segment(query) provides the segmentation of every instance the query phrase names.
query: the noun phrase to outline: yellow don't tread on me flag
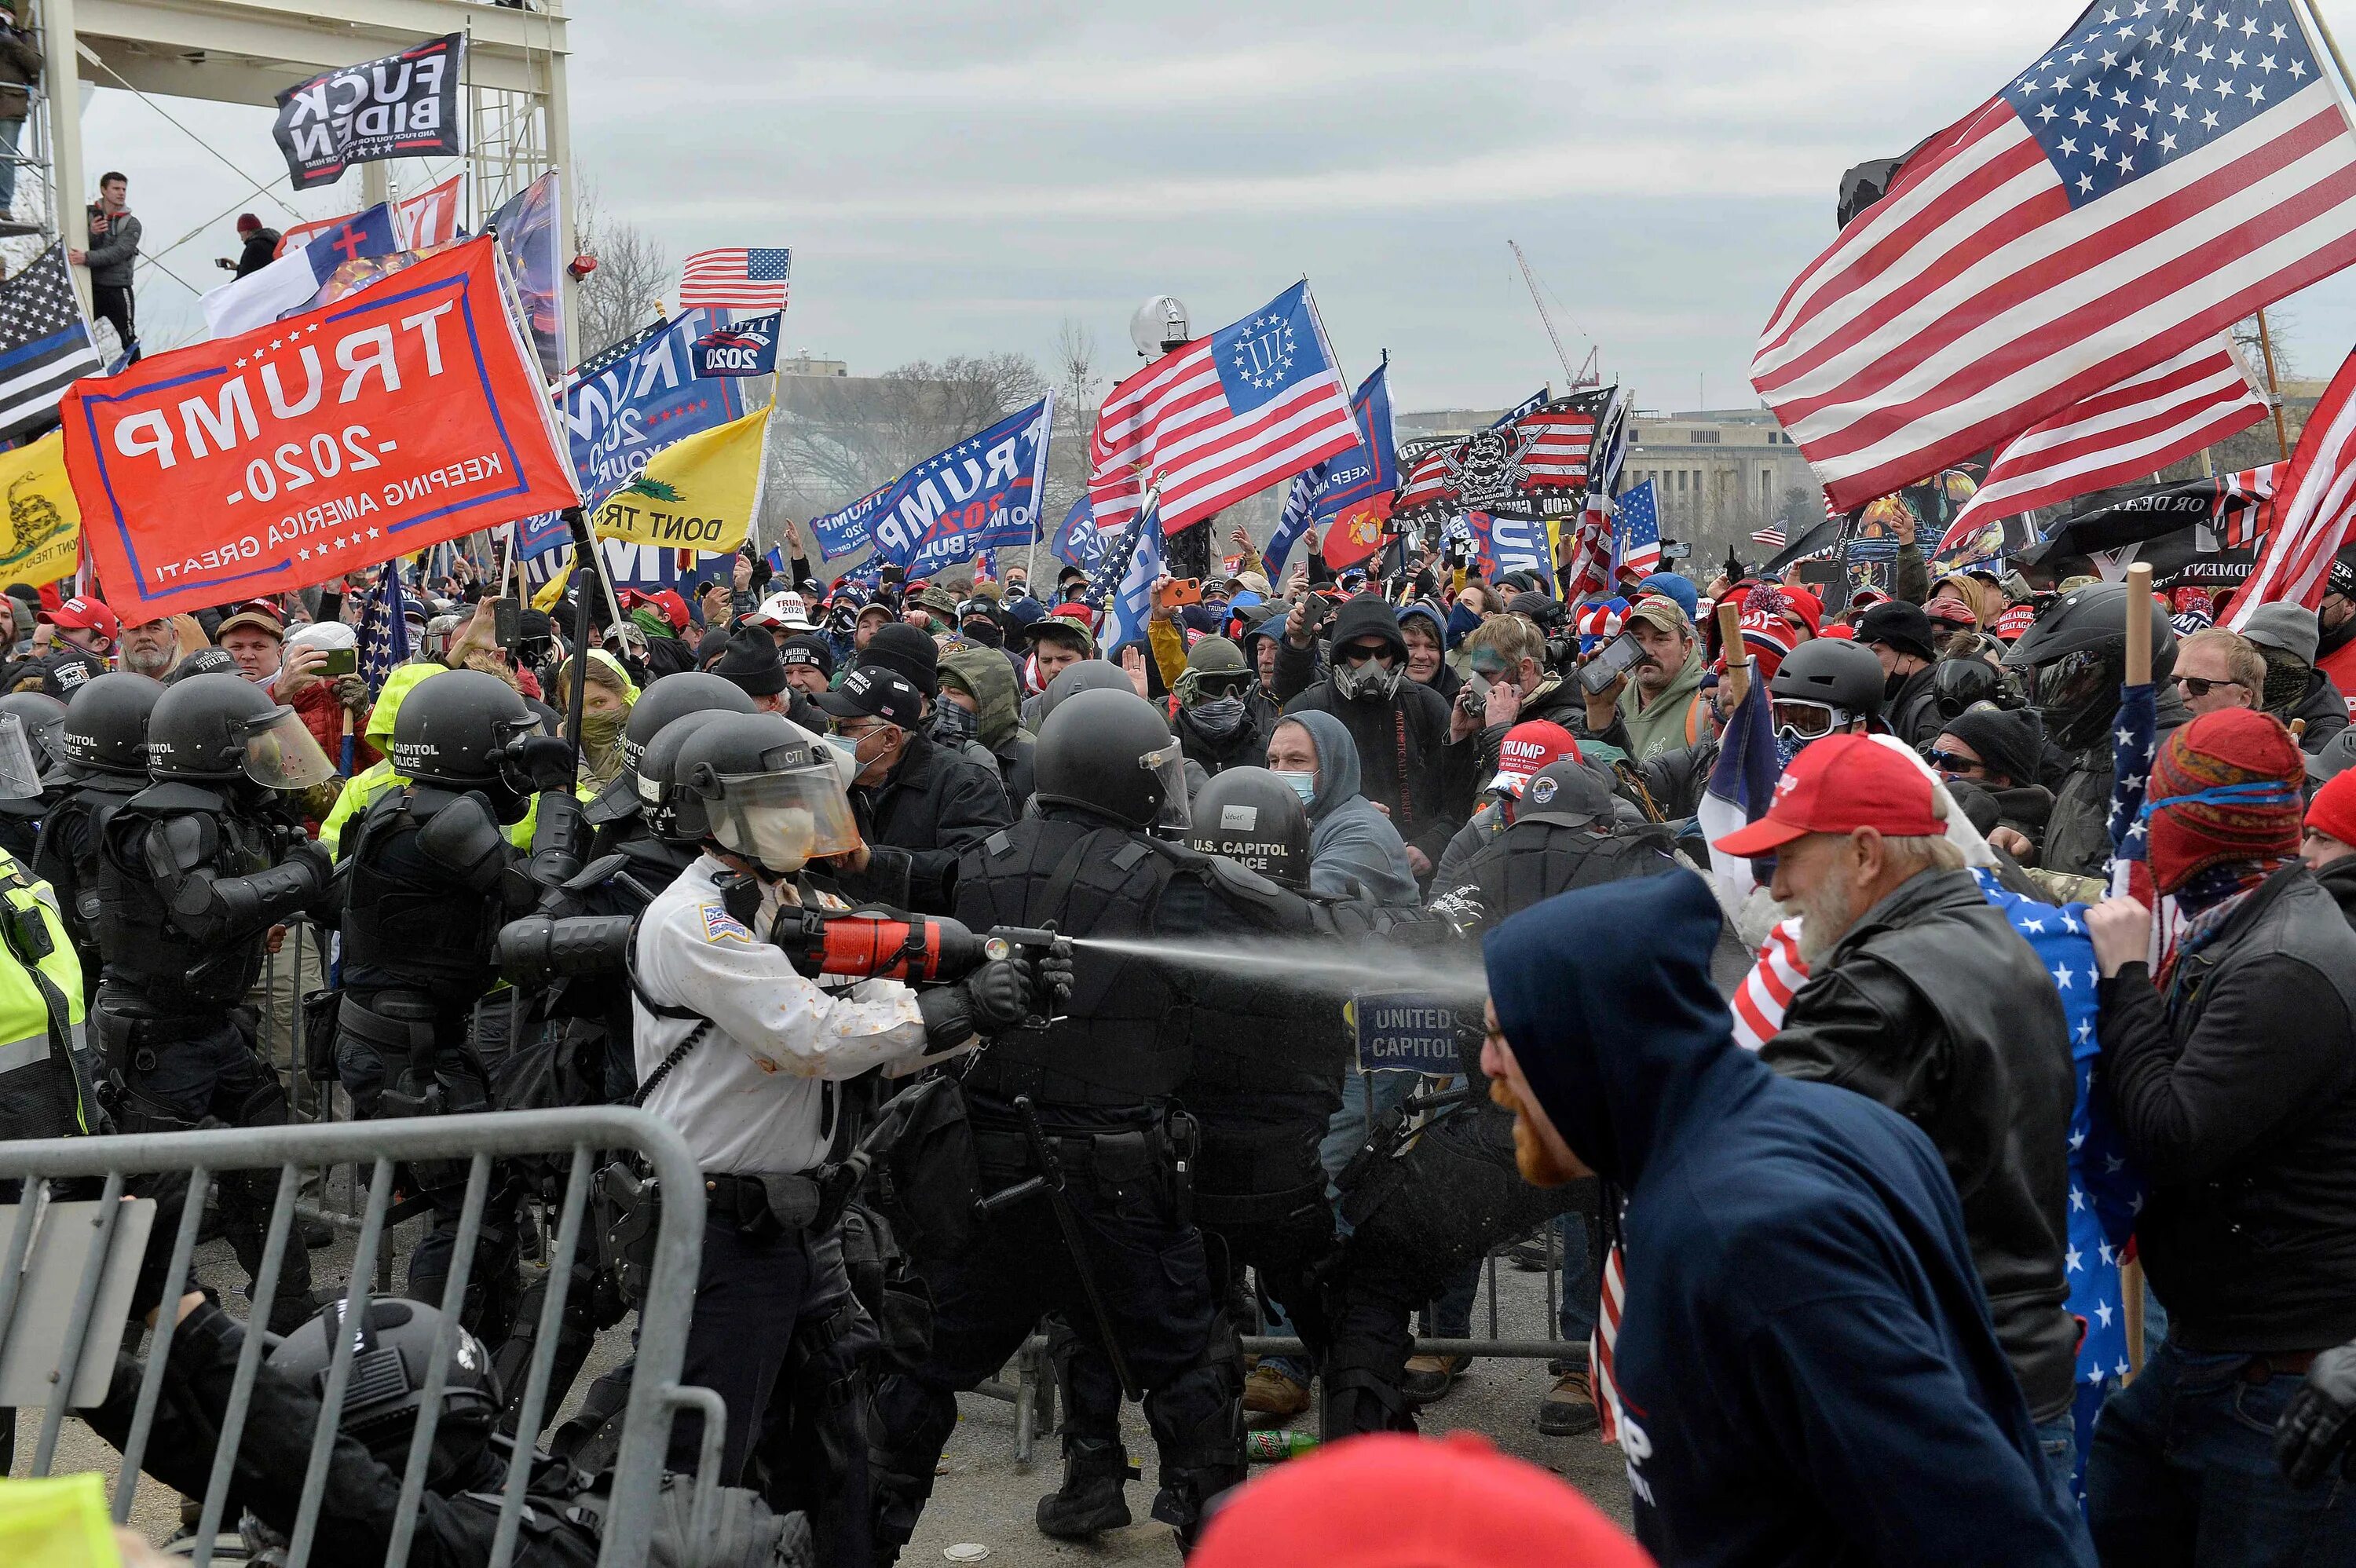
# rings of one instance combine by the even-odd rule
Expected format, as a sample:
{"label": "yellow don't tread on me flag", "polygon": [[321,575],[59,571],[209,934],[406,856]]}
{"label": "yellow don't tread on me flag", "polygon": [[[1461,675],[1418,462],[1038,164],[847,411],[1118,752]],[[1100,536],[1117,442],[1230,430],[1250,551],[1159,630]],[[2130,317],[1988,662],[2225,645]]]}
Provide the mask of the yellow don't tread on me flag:
{"label": "yellow don't tread on me flag", "polygon": [[64,464],[62,432],[55,432],[24,447],[0,454],[0,501],[5,508],[0,533],[0,581],[38,585],[71,576],[79,565],[81,515]]}
{"label": "yellow don't tread on me flag", "polygon": [[592,528],[598,538],[711,553],[732,553],[744,542],[760,501],[769,409],[766,407],[729,423],[689,436],[654,453],[638,477],[607,499],[592,516]]}

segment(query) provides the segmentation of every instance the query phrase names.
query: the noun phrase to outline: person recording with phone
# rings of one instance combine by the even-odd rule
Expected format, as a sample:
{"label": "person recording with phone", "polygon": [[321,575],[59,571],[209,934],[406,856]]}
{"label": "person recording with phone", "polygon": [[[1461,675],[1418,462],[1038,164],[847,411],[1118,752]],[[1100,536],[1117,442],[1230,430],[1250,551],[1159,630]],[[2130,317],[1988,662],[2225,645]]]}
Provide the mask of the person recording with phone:
{"label": "person recording with phone", "polygon": [[[1579,681],[1566,677],[1552,663],[1545,635],[1535,623],[1519,613],[1505,613],[1483,621],[1465,638],[1473,678],[1464,683],[1467,693],[1479,687],[1477,708],[1461,693],[1451,714],[1451,739],[1475,738],[1481,777],[1495,773],[1499,764],[1499,749],[1506,731],[1518,722],[1548,720],[1576,734],[1585,731],[1587,709]],[[1624,649],[1616,654],[1608,646],[1597,658],[1625,669],[1633,657]]]}

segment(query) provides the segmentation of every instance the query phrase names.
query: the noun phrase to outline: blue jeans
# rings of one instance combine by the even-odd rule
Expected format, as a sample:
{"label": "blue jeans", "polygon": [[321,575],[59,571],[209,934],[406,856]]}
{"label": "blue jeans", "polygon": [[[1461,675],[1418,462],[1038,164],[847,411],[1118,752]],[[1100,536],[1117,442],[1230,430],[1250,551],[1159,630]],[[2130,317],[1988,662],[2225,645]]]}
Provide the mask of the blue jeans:
{"label": "blue jeans", "polygon": [[2253,1382],[2249,1355],[2190,1353],[2169,1340],[2150,1356],[2140,1376],[2106,1403],[2097,1422],[2086,1474],[2087,1514],[2101,1562],[2145,1568],[2331,1568],[2356,1563],[2356,1509],[2348,1483],[2337,1477],[2307,1491],[2293,1489],[2278,1470],[2271,1451],[2276,1423],[2301,1380],[2280,1372]]}
{"label": "blue jeans", "polygon": [[2076,1467],[2077,1456],[2077,1439],[2074,1413],[2066,1413],[2051,1421],[2038,1424],[2036,1433],[2047,1469],[2062,1498],[2075,1500],[2077,1495]]}

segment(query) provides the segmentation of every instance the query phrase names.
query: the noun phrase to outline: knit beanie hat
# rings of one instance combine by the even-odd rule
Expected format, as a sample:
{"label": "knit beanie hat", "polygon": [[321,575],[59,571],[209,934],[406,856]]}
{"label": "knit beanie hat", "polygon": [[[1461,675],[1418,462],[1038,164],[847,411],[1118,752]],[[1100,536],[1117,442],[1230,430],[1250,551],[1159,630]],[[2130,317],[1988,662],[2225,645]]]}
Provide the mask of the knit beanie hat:
{"label": "knit beanie hat", "polygon": [[2306,829],[2322,834],[2347,845],[2356,846],[2356,771],[2346,771],[2333,777],[2322,786],[2308,807],[2305,821]]}
{"label": "knit beanie hat", "polygon": [[2158,891],[2172,894],[2197,874],[2215,865],[2276,862],[2297,854],[2300,835],[2304,756],[2283,723],[2268,715],[2243,708],[2204,712],[2173,732],[2161,746],[2151,779],[2147,804],[2151,868]]}
{"label": "knit beanie hat", "polygon": [[1989,703],[1979,703],[1944,721],[1944,730],[1970,746],[1992,773],[2009,778],[2016,787],[2036,783],[2042,740],[2042,726],[2034,709],[2005,709]]}

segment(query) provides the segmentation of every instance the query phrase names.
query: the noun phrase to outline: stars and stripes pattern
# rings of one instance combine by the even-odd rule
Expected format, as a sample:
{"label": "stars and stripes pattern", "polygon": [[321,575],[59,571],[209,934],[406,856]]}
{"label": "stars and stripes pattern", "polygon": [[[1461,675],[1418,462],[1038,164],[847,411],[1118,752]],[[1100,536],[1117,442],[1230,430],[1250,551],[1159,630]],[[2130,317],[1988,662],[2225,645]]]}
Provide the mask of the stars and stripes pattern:
{"label": "stars and stripes pattern", "polygon": [[685,259],[679,303],[682,309],[703,307],[780,312],[787,306],[791,251],[787,248],[723,248],[695,252]]}
{"label": "stars and stripes pattern", "polygon": [[1662,560],[1658,519],[1658,510],[1654,481],[1648,479],[1616,497],[1612,523],[1612,576],[1614,581],[1623,574],[1644,577],[1658,570]]}
{"label": "stars and stripes pattern", "polygon": [[2356,352],[2340,366],[2307,422],[2289,459],[2277,475],[2265,540],[2248,581],[2237,598],[2229,625],[2240,632],[2259,605],[2281,601],[2315,610],[2323,597],[2335,554],[2348,539],[2351,517],[2356,517]]}
{"label": "stars and stripes pattern", "polygon": [[359,668],[372,699],[380,692],[392,669],[412,658],[405,600],[396,560],[384,566],[376,587],[371,591],[356,634]]}
{"label": "stars and stripes pattern", "polygon": [[1983,525],[2031,509],[2051,507],[2104,487],[2134,482],[2259,421],[2270,408],[2228,336],[2195,347],[2070,408],[2018,436],[1997,454],[1983,483],[1951,522],[1933,557],[1959,549]]}
{"label": "stars and stripes pattern", "polygon": [[2213,524],[2221,548],[2231,549],[2251,546],[2266,532],[2266,521],[2282,464],[2277,462],[2223,475],[2219,493]]}
{"label": "stars and stripes pattern", "polygon": [[1286,291],[1258,312],[1160,357],[1114,388],[1091,434],[1090,496],[1099,528],[1122,528],[1137,515],[1148,487],[1159,490],[1162,528],[1173,532],[1359,444],[1359,432],[1345,383],[1303,282]]}
{"label": "stars and stripes pattern", "polygon": [[1604,1444],[1618,1444],[1622,1421],[1621,1398],[1616,1382],[1616,1342],[1624,1307],[1626,1292],[1626,1273],[1623,1245],[1615,1244],[1606,1254],[1601,1273],[1597,1326],[1590,1339],[1590,1386],[1599,1418],[1598,1438]]}
{"label": "stars and stripes pattern", "polygon": [[100,372],[103,364],[81,310],[60,245],[51,245],[17,274],[0,283],[0,439],[15,438],[37,422],[50,418],[75,379]]}
{"label": "stars and stripes pattern", "polygon": [[2017,436],[2066,408],[2206,340],[2244,315],[2356,261],[2356,144],[2292,0],[2097,0],[2050,51],[1912,158],[1885,197],[1850,224],[1789,288],[1764,329],[1751,366],[1754,384],[1843,507],[1851,507]]}
{"label": "stars and stripes pattern", "polygon": [[1162,558],[1156,496],[1149,491],[1144,507],[1136,512],[1117,542],[1110,543],[1088,584],[1085,601],[1098,613],[1099,646],[1108,652],[1145,636],[1153,584],[1162,575]]}
{"label": "stars and stripes pattern", "polygon": [[1786,531],[1779,521],[1755,530],[1750,536],[1753,543],[1772,550],[1781,550],[1787,542]]}
{"label": "stars and stripes pattern", "polygon": [[1593,414],[1576,410],[1544,410],[1518,421],[1514,428],[1532,437],[1523,463],[1528,475],[1527,489],[1576,489],[1585,486],[1598,421]]}

